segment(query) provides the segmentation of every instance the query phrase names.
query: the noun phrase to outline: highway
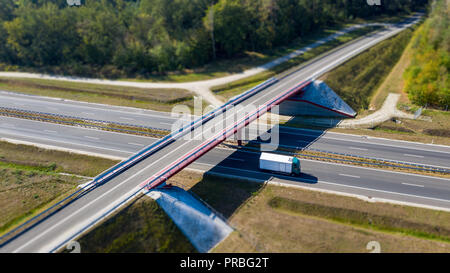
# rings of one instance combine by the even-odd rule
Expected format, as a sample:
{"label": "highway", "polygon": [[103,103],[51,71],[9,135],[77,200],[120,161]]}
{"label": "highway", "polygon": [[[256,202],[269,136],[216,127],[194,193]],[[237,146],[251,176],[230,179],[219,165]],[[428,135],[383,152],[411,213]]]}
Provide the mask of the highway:
{"label": "highway", "polygon": [[[327,55],[312,62],[295,73],[240,103],[245,109],[237,114],[235,106],[228,109],[227,115],[222,114],[214,117],[201,128],[197,128],[192,131],[192,138],[188,139],[184,138],[178,139],[114,178],[110,181],[84,194],[82,198],[78,199],[1,248],[1,252],[53,252],[123,205],[136,193],[140,191],[140,184],[150,177],[156,177],[163,174],[162,170],[178,162],[180,158],[195,152],[206,140],[217,139],[222,130],[214,130],[218,124],[235,119],[236,115],[242,118],[242,113],[251,112],[254,106],[264,105],[271,99],[306,80],[319,75],[331,69],[373,45],[399,32],[402,28],[392,27],[349,44]],[[448,204],[449,200],[444,198],[449,196],[447,189],[448,180],[435,178],[394,173],[381,175],[380,171],[333,164],[327,164],[318,168],[319,163],[304,160],[303,171],[307,175],[298,179],[299,183],[328,185],[336,187],[336,182],[329,181],[335,176],[350,183],[344,187],[355,189],[362,186],[382,187],[377,191],[381,194],[393,193],[396,189],[407,193],[394,193],[405,198],[417,198],[417,193],[424,192],[419,198],[431,203]],[[319,174],[312,175],[308,173],[317,170],[329,176],[323,181],[316,178]],[[351,173],[349,168],[358,169]],[[205,132],[213,132],[205,137]],[[376,171],[370,175],[365,173]]]}
{"label": "highway", "polygon": [[[446,146],[432,145],[376,138],[372,138],[328,132],[286,127],[280,126],[280,144],[293,147],[317,149],[331,152],[373,157],[382,159],[395,160],[439,167],[450,168],[450,147]],[[117,122],[170,130],[178,118],[172,116],[168,113],[121,107],[60,100],[12,93],[0,93],[0,107],[12,107],[24,110],[64,115],[83,118],[97,119],[112,122]],[[1,126],[8,127],[15,126],[19,128],[28,128],[33,131],[33,124],[20,125],[16,122],[5,122]]]}
{"label": "highway", "polygon": [[[382,170],[307,160],[302,159],[302,168],[303,176],[298,178],[288,177],[260,172],[257,168],[258,153],[237,151],[232,149],[216,148],[188,167],[194,170],[215,172],[225,175],[234,175],[239,177],[256,179],[262,182],[268,180],[281,183],[361,195],[445,208],[450,208],[450,179],[443,179],[425,176],[407,174]],[[116,157],[124,159],[137,152],[141,146],[153,143],[157,139],[117,133],[43,123],[43,128],[32,133],[28,130],[12,130],[8,133],[0,129],[0,137],[25,141],[32,143],[55,146],[61,148],[77,150],[79,152],[91,152],[95,150],[99,155]],[[40,123],[34,121],[20,120],[26,123]],[[58,134],[55,130],[66,133]],[[2,124],[5,118],[0,118]],[[28,132],[25,138],[23,132]],[[88,139],[84,136],[93,136]]]}

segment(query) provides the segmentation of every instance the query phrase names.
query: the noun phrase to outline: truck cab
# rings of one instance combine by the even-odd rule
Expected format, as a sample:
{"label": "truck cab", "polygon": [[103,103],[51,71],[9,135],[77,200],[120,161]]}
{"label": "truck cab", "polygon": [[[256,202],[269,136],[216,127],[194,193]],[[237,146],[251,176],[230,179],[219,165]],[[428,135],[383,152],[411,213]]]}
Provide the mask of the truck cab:
{"label": "truck cab", "polygon": [[300,175],[301,172],[300,161],[297,157],[293,157],[292,162],[292,173],[296,175]]}

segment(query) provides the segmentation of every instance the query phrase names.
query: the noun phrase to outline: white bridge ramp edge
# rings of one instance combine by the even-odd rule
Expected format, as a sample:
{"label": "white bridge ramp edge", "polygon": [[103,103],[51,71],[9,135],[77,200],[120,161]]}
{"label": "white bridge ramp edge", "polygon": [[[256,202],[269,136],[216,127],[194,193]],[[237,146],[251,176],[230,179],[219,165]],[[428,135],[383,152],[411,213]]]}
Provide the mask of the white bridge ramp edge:
{"label": "white bridge ramp edge", "polygon": [[147,195],[156,200],[158,204],[174,222],[182,232],[199,252],[207,252],[213,248],[230,234],[233,230],[229,225],[212,211],[204,204],[189,193],[182,189],[177,187],[161,188],[148,192]]}

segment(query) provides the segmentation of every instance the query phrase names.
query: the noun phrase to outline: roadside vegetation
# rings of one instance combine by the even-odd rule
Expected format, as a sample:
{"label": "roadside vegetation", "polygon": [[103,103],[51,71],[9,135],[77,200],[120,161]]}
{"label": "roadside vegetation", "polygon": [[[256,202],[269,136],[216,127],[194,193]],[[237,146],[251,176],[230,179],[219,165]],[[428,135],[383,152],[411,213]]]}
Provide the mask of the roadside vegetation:
{"label": "roadside vegetation", "polygon": [[[301,68],[303,66],[310,60],[316,57],[350,41],[372,32],[380,28],[381,27],[367,27],[358,29],[345,34],[332,41],[326,43],[308,51],[301,55],[285,62],[259,74],[226,84],[213,87],[212,90],[215,94],[224,100],[227,100],[257,85],[274,76],[281,77]],[[314,39],[306,39],[307,43],[303,42],[305,40],[301,39],[299,44],[292,46],[290,52],[286,52],[282,55],[290,54],[294,49],[298,49],[313,43]]]}
{"label": "roadside vegetation", "polygon": [[16,164],[41,169],[44,171],[48,170],[60,173],[67,173],[82,176],[93,177],[115,164],[119,162],[117,161],[78,154],[52,150],[43,149],[38,147],[18,144],[13,144],[8,142],[0,141],[0,162],[8,164]]}
{"label": "roadside vegetation", "polygon": [[428,106],[443,109],[448,109],[450,102],[450,78],[448,74],[450,67],[450,1],[446,0],[437,0],[434,5],[431,5],[431,13],[429,17],[419,29],[415,33],[412,42],[412,60],[410,66],[406,69],[405,74],[406,85],[405,90],[412,103],[422,106]]}
{"label": "roadside vegetation", "polygon": [[[366,248],[368,241],[380,241],[382,252],[448,252],[450,248],[450,213],[441,211],[383,203],[372,203],[351,197],[347,197],[301,189],[267,185],[244,180],[224,178],[212,173],[202,174],[185,170],[170,179],[170,183],[183,188],[205,201],[226,218],[236,230],[212,251],[215,252],[369,252]],[[178,238],[180,232],[175,229],[170,219],[162,220],[155,202],[146,196],[144,196],[78,240],[81,245],[82,252],[135,252],[156,251],[171,252],[180,250],[188,252],[195,251],[187,240]],[[151,233],[161,235],[161,240],[150,234],[141,234],[142,230],[150,230],[150,225],[154,226]],[[160,248],[164,241],[173,248]],[[171,231],[162,234],[166,229]],[[173,242],[177,237],[178,243]]]}
{"label": "roadside vegetation", "polygon": [[197,251],[170,218],[158,205],[153,199],[146,197],[135,201],[117,214],[100,225],[78,240],[80,244],[82,253],[122,253],[126,252],[131,253],[192,253]]}
{"label": "roadside vegetation", "polygon": [[381,131],[388,132],[395,134],[416,136],[420,137],[421,136],[431,140],[434,144],[439,142],[436,140],[439,140],[447,138],[447,146],[450,142],[450,112],[435,110],[423,110],[422,117],[430,118],[429,120],[425,119],[425,120],[418,119],[414,120],[406,119],[397,119],[394,121],[387,121],[373,128],[377,131]]}
{"label": "roadside vegetation", "polygon": [[356,111],[360,113],[366,111],[377,88],[384,80],[396,64],[402,55],[411,38],[413,30],[407,29],[396,36],[380,43],[323,76],[321,79],[343,99],[347,103]]}
{"label": "roadside vegetation", "polygon": [[[375,16],[389,16],[408,13],[412,10],[424,5],[428,0],[391,0],[380,6],[370,6],[364,1],[339,1],[319,0],[314,2],[302,0],[253,1],[243,0],[216,0],[211,2],[202,0],[179,0],[175,1],[155,0],[129,1],[114,0],[98,1],[90,0],[82,1],[81,7],[69,7],[66,0],[37,1],[27,0],[21,1],[3,0],[0,12],[0,60],[3,64],[1,70],[18,70],[93,77],[122,78],[165,79],[168,71],[190,71],[200,68],[199,74],[194,71],[192,78],[216,76],[222,74],[219,70],[201,69],[206,65],[223,60],[228,60],[245,56],[247,52],[259,53],[289,44],[298,37],[305,37],[317,30],[341,23],[354,22],[357,18],[369,19]],[[230,65],[226,69],[234,67]]]}
{"label": "roadside vegetation", "polygon": [[122,106],[134,107],[162,111],[171,111],[176,104],[182,103],[193,108],[193,96],[191,92],[181,89],[153,89],[126,87],[64,81],[38,79],[10,78],[0,77],[0,89],[10,91],[42,96],[55,97],[74,100]]}
{"label": "roadside vegetation", "polygon": [[35,215],[46,208],[69,194],[76,189],[77,185],[88,181],[89,177],[95,176],[109,167],[117,163],[116,161],[63,152],[47,150],[32,146],[11,144],[11,143],[0,141],[0,206],[3,210],[0,214],[0,235]]}
{"label": "roadside vegetation", "polygon": [[96,120],[57,115],[58,114],[43,113],[21,110],[13,108],[0,107],[0,115],[19,118],[35,120],[39,121],[73,126],[77,126],[89,128],[94,128],[98,130],[112,131],[116,132],[139,135],[154,137],[162,137],[169,134],[169,130],[156,129],[140,126],[126,125],[122,123],[114,122],[101,122]]}
{"label": "roadside vegetation", "polygon": [[0,206],[2,209],[0,216],[0,234],[20,222],[27,217],[32,215],[49,203],[59,198],[64,194],[72,191],[78,183],[85,181],[86,179],[74,176],[61,175],[53,170],[52,166],[46,166],[48,168],[24,166],[16,164],[5,164],[0,161]]}
{"label": "roadside vegetation", "polygon": [[401,95],[398,106],[399,110],[414,114],[420,107],[427,106],[422,112],[420,118],[416,120],[404,119],[390,120],[376,126],[373,130],[353,129],[333,129],[332,131],[366,135],[427,143],[450,145],[450,134],[449,113],[446,109],[448,103],[444,99],[450,95],[448,87],[448,67],[445,69],[445,62],[448,58],[448,30],[448,12],[449,8],[448,1],[438,0],[427,20],[413,32],[412,37],[401,58],[375,92],[372,98],[369,111],[362,111],[362,115],[368,114],[372,111],[380,108],[389,93],[397,93]]}
{"label": "roadside vegetation", "polygon": [[251,198],[236,211],[230,219],[231,223],[237,230],[219,245],[212,252],[370,252],[366,248],[369,241],[378,241],[381,246],[381,252],[448,252],[450,248],[449,233],[449,221],[450,213],[384,203],[372,203],[351,197],[346,197],[306,190],[268,185],[261,190],[258,195]]}

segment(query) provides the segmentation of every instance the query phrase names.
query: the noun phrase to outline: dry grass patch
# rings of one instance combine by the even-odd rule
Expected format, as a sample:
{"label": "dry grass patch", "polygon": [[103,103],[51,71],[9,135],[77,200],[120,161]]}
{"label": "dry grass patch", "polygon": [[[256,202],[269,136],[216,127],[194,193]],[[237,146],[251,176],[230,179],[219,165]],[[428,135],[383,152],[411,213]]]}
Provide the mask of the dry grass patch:
{"label": "dry grass patch", "polygon": [[[74,175],[79,175],[93,177],[118,162],[116,161],[57,151],[43,149],[32,146],[12,144],[7,142],[0,141],[0,206],[2,209],[0,216],[0,233],[3,233],[30,218],[51,205],[74,191],[79,183],[87,182],[89,179]],[[60,173],[67,173],[70,175],[63,175]]]}
{"label": "dry grass patch", "polygon": [[[247,252],[250,245],[253,251],[278,252],[368,252],[366,246],[369,241],[380,241],[382,252],[450,252],[450,243],[408,235],[404,233],[391,231],[383,231],[346,222],[338,222],[329,215],[322,214],[310,215],[289,210],[274,209],[269,203],[276,197],[289,199],[300,203],[305,202],[319,206],[331,206],[337,208],[356,211],[362,214],[374,214],[397,219],[419,225],[437,226],[441,229],[448,229],[450,225],[450,213],[381,203],[369,203],[355,198],[345,197],[311,191],[273,186],[267,186],[259,194],[248,201],[231,217],[231,223],[238,228],[240,234],[234,234],[228,238],[213,251],[218,252],[239,252],[242,244]],[[339,210],[330,210],[332,217]],[[350,217],[350,214],[344,216]]]}
{"label": "dry grass patch", "polygon": [[17,167],[0,165],[0,205],[1,209],[0,220],[0,232],[4,231],[25,218],[30,216],[50,202],[58,198],[62,195],[72,191],[77,185],[86,180],[79,177],[60,175],[50,172],[44,172],[30,168],[15,166]]}
{"label": "dry grass patch", "polygon": [[409,102],[408,95],[404,92],[405,81],[403,77],[404,72],[411,62],[412,55],[411,46],[411,41],[404,51],[400,59],[391,71],[385,80],[375,92],[372,98],[369,109],[373,110],[377,110],[381,108],[383,104],[389,93],[397,93],[401,94],[400,103],[404,103]]}
{"label": "dry grass patch", "polygon": [[103,223],[78,240],[82,253],[150,253],[154,252],[163,253],[187,253],[196,252],[195,248],[181,232],[174,223],[157,204],[154,200],[146,196],[143,196]]}
{"label": "dry grass patch", "polygon": [[191,92],[183,89],[160,89],[140,88],[105,85],[65,81],[38,79],[14,78],[15,79],[0,77],[0,88],[4,90],[42,96],[55,97],[67,99],[106,104],[150,109],[160,111],[170,111],[175,104],[182,103],[192,107],[193,105],[193,96]]}
{"label": "dry grass patch", "polygon": [[51,168],[51,171],[68,173],[92,177],[100,173],[106,169],[118,163],[118,161],[77,154],[44,149],[38,147],[32,146],[8,143],[9,142],[0,141],[0,162],[17,164],[30,166],[43,169]]}

